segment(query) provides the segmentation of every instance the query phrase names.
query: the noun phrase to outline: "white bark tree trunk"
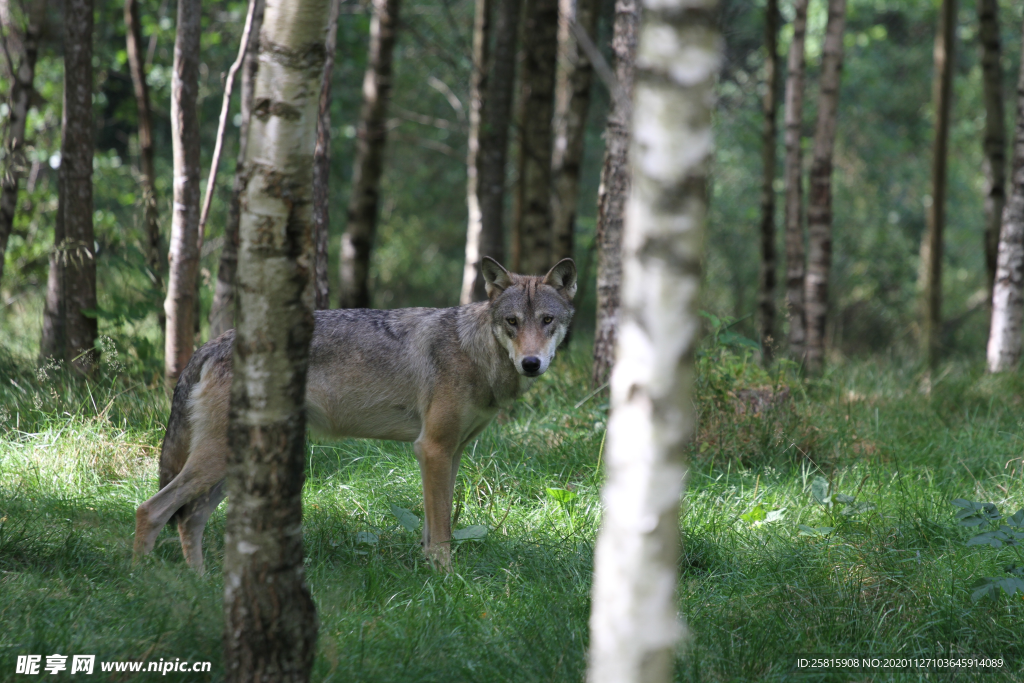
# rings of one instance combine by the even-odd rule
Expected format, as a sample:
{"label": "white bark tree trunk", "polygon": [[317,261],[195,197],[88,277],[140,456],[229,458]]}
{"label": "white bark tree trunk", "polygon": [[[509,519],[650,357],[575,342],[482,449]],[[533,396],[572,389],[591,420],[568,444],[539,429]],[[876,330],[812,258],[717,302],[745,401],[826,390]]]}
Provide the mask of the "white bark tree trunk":
{"label": "white bark tree trunk", "polygon": [[802,362],[805,353],[806,327],[804,304],[804,290],[806,269],[805,256],[805,235],[803,225],[802,144],[802,120],[805,65],[805,43],[808,7],[808,0],[796,0],[794,9],[793,34],[788,57],[784,112],[785,130],[785,227],[787,316],[789,321],[789,353],[792,358]]}
{"label": "white bark tree trunk", "polygon": [[227,681],[309,681],[318,630],[315,608],[306,584],[303,563],[302,504],[305,446],[304,401],[309,345],[313,330],[314,258],[312,206],[312,170],[323,68],[329,0],[267,0],[262,33],[246,166],[250,175],[241,202],[239,258],[237,274],[237,312],[229,433],[232,452],[228,465],[228,506],[224,561],[225,671]]}
{"label": "white bark tree trunk", "polygon": [[1004,208],[993,296],[990,335],[987,350],[988,370],[993,373],[1012,370],[1020,360],[1022,344],[1022,323],[1024,319],[1024,68],[1021,68],[1017,89],[1017,119],[1015,135],[1011,194]]}
{"label": "white bark tree trunk", "polygon": [[716,0],[647,0],[643,5],[636,62],[631,157],[633,181],[626,217],[617,355],[611,381],[612,408],[607,441],[608,480],[603,490],[604,516],[596,548],[588,680],[593,683],[669,682],[676,643],[683,631],[676,607],[677,566],[679,553],[679,508],[686,470],[682,448],[692,436],[695,422],[692,394],[694,373],[693,358],[700,327],[697,311],[707,203],[706,193],[708,166],[713,147],[711,121],[715,82],[721,63],[722,42],[715,19]]}

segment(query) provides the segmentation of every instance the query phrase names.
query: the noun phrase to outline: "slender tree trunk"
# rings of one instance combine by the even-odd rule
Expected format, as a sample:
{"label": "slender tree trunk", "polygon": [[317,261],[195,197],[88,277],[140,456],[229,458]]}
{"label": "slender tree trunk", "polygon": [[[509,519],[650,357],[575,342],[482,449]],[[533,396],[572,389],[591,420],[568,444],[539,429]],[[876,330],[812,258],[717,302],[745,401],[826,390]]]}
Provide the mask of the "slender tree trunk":
{"label": "slender tree trunk", "polygon": [[97,319],[83,312],[96,309],[96,268],[94,248],[92,178],[93,163],[92,68],[93,0],[65,0],[64,11],[65,109],[61,161],[63,172],[65,248],[62,261],[65,298],[65,330],[68,358],[80,372],[91,372],[94,360],[92,352],[97,334]]}
{"label": "slender tree trunk", "polygon": [[1000,44],[997,0],[977,0],[979,35],[982,51],[982,66],[986,120],[984,143],[986,186],[985,206],[986,220],[984,239],[990,302],[992,297],[997,265],[997,256],[1003,208],[1006,202],[1006,135],[1004,103],[1002,89],[1001,49]]}
{"label": "slender tree trunk", "polygon": [[64,170],[63,166],[57,169],[57,183],[58,203],[54,221],[54,246],[48,257],[48,277],[40,345],[40,360],[51,358],[62,361],[67,359],[66,320],[66,300],[64,284],[64,254],[66,237],[64,227]]}
{"label": "slender tree trunk", "polygon": [[939,24],[934,45],[934,60],[933,97],[936,115],[936,123],[931,173],[932,189],[932,201],[926,210],[927,226],[921,249],[920,289],[922,293],[921,346],[922,354],[930,368],[937,360],[941,322],[942,267],[950,105],[952,93],[952,76],[956,15],[956,0],[942,0]]}
{"label": "slender tree trunk", "polygon": [[[143,201],[146,262],[155,288],[159,291],[163,290],[163,265],[157,196],[156,192],[151,107],[144,60],[138,0],[125,0],[124,13],[128,62],[133,82],[137,108],[142,197]],[[161,310],[159,317],[161,328],[165,327],[165,319]]]}
{"label": "slender tree trunk", "polygon": [[772,360],[776,311],[775,302],[776,273],[777,269],[775,215],[775,197],[774,186],[776,161],[777,115],[777,98],[779,78],[777,41],[780,19],[777,0],[768,0],[765,15],[765,38],[766,56],[765,75],[766,87],[763,103],[764,122],[763,127],[761,211],[761,247],[762,257],[758,303],[761,332],[762,353],[766,363]]}
{"label": "slender tree trunk", "polygon": [[520,211],[518,230],[514,233],[517,238],[518,272],[537,274],[545,272],[552,264],[551,187],[552,170],[554,96],[558,42],[558,0],[526,0],[523,45],[525,55],[521,77],[523,121],[520,151],[522,171],[518,186]]}
{"label": "slender tree trunk", "polygon": [[252,108],[254,85],[258,67],[259,40],[265,8],[264,0],[252,0],[255,4],[251,30],[251,36],[242,70],[240,86],[240,111],[239,146],[234,183],[225,226],[225,239],[220,258],[213,299],[209,316],[210,338],[214,339],[233,327],[234,305],[234,284],[238,255],[240,207],[240,198],[247,184],[246,157]]}
{"label": "slender tree trunk", "polygon": [[623,92],[623,97],[613,97],[605,131],[606,147],[598,196],[598,210],[595,239],[598,246],[597,298],[594,359],[591,382],[595,388],[606,382],[614,360],[619,311],[622,270],[622,238],[626,201],[629,196],[631,183],[629,160],[631,111],[638,29],[640,18],[640,0],[616,0],[612,46],[615,62],[616,79]]}
{"label": "slender tree trunk", "polygon": [[828,285],[831,263],[832,231],[831,182],[834,146],[837,124],[837,113],[843,55],[843,38],[845,19],[846,0],[828,0],[828,20],[823,50],[817,125],[815,134],[813,159],[810,174],[810,187],[808,207],[808,220],[809,246],[805,286],[806,324],[806,366],[811,373],[819,372],[823,366],[826,318],[828,309]]}
{"label": "slender tree trunk", "polygon": [[[466,254],[460,303],[486,300],[483,281],[479,274],[480,261],[484,255],[504,263],[504,205],[508,134],[511,119],[515,70],[515,56],[521,4],[519,0],[477,0],[477,17],[474,29],[474,79],[472,84],[467,182],[468,224]],[[493,54],[487,55],[488,37],[477,37],[483,33],[493,36]]]}
{"label": "slender tree trunk", "polygon": [[400,0],[373,0],[374,13],[371,23],[369,52],[363,86],[363,102],[357,134],[356,151],[346,229],[342,239],[340,275],[340,308],[361,308],[369,306],[369,261],[376,228],[378,210],[380,180],[383,168],[383,157],[386,139],[386,113],[392,85],[392,59],[399,13]]}
{"label": "slender tree trunk", "polygon": [[723,44],[716,26],[714,1],[690,5],[680,0],[649,1],[644,6],[639,36],[633,121],[633,188],[629,200],[624,241],[621,328],[611,387],[612,406],[606,451],[608,476],[602,491],[604,511],[595,553],[595,570],[590,627],[589,683],[666,683],[671,680],[676,642],[684,630],[677,615],[676,592],[680,537],[679,515],[685,475],[684,447],[693,435],[696,417],[693,403],[694,353],[700,330],[698,311],[707,199],[707,174],[713,148],[711,111]]}
{"label": "slender tree trunk", "polygon": [[805,238],[803,225],[802,144],[802,118],[805,65],[805,43],[807,22],[808,0],[796,0],[792,39],[788,59],[785,99],[785,211],[786,289],[787,311],[789,323],[789,353],[794,359],[803,360],[805,352],[806,328],[804,297],[805,275]]}
{"label": "slender tree trunk", "polygon": [[598,0],[560,0],[559,41],[559,54],[564,68],[559,70],[556,91],[556,126],[553,161],[552,221],[553,231],[553,262],[574,257],[574,233],[579,181],[583,156],[585,128],[589,105],[593,67],[572,35],[570,25],[573,21],[590,36],[595,36],[597,28]]}
{"label": "slender tree trunk", "polygon": [[46,13],[46,0],[34,0],[28,3],[27,21],[23,32],[19,31],[12,25],[3,26],[8,35],[20,33],[18,42],[20,49],[10,58],[19,60],[11,83],[6,137],[4,141],[5,167],[0,184],[0,271],[0,283],[3,278],[5,254],[8,240],[13,228],[18,196],[20,179],[24,175],[27,161],[24,157],[25,131],[30,99],[34,86],[35,65],[38,54],[39,40]]}
{"label": "slender tree trunk", "polygon": [[165,337],[165,380],[171,388],[191,357],[196,338],[194,317],[199,255],[197,242],[200,211],[200,175],[199,130],[197,105],[201,15],[201,0],[179,0],[178,7],[171,103],[174,181],[173,213],[169,254],[170,270],[167,294],[164,306],[167,322]]}
{"label": "slender tree trunk", "polygon": [[[1003,212],[1001,232],[998,253],[998,265],[994,288],[990,334],[987,350],[988,370],[993,373],[1013,370],[1020,360],[1022,345],[1022,324],[1024,320],[1024,66],[1022,66],[1017,86],[1017,117],[1014,147],[1011,194]],[[1022,56],[1024,56],[1024,41],[1022,41]]]}
{"label": "slender tree trunk", "polygon": [[318,310],[330,309],[329,277],[328,279],[329,221],[330,133],[331,119],[330,115],[331,95],[331,84],[336,46],[337,25],[341,0],[331,0],[325,49],[326,55],[320,93],[316,143],[313,166],[313,215],[316,253],[315,260],[315,305]]}
{"label": "slender tree trunk", "polygon": [[228,682],[308,682],[315,654],[318,623],[303,567],[302,499],[305,453],[305,391],[309,344],[313,331],[314,280],[311,265],[315,257],[312,212],[312,166],[325,54],[324,38],[330,0],[267,0],[255,94],[257,116],[253,117],[247,163],[250,175],[241,204],[238,280],[238,323],[235,336],[229,434],[232,452],[228,465],[228,506],[224,561],[225,677]]}

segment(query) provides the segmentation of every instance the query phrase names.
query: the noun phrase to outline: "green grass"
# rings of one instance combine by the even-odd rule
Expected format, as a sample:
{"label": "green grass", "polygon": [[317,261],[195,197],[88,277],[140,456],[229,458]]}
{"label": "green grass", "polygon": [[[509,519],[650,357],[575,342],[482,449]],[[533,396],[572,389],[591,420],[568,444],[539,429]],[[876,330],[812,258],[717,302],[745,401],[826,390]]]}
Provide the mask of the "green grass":
{"label": "green grass", "polygon": [[[951,498],[993,501],[1007,514],[1024,507],[1023,381],[1020,376],[989,378],[973,365],[953,363],[940,370],[925,396],[917,370],[892,363],[852,363],[811,384],[798,384],[784,368],[772,376],[724,351],[702,358],[700,437],[692,449],[687,503],[680,519],[685,538],[678,597],[691,637],[680,646],[675,675],[679,681],[947,680],[950,676],[897,672],[808,673],[794,668],[798,655],[976,654],[1005,657],[1009,671],[985,676],[984,681],[1021,680],[1024,604],[1019,597],[973,603],[968,590],[974,578],[998,574],[1006,559],[963,545],[969,533],[956,525]],[[484,541],[466,541],[456,549],[453,572],[442,576],[425,565],[416,533],[404,528],[390,510],[393,504],[423,517],[418,469],[408,444],[363,441],[309,445],[305,506],[307,572],[321,622],[314,681],[582,681],[585,669],[593,543],[600,517],[598,463],[608,402],[601,394],[585,402],[588,358],[576,350],[563,356],[532,392],[485,431],[464,457],[456,493],[461,509],[458,526],[485,525],[491,529]],[[168,405],[162,391],[114,367],[112,355],[99,379],[90,385],[54,369],[41,373],[24,360],[0,359],[0,680],[29,680],[14,674],[16,654],[96,654],[97,660],[174,659],[214,662],[208,677],[177,674],[177,680],[221,680],[222,506],[205,533],[208,574],[199,578],[185,567],[175,531],[165,529],[152,556],[131,567],[134,508],[156,490],[156,457]],[[873,508],[849,517],[823,508],[809,493],[816,476]],[[759,415],[737,412],[745,387],[789,386],[791,398]],[[765,512],[786,508],[780,520],[766,523],[742,516],[759,506]],[[546,489],[571,489],[575,499],[559,503]],[[806,536],[798,525],[833,530]]]}

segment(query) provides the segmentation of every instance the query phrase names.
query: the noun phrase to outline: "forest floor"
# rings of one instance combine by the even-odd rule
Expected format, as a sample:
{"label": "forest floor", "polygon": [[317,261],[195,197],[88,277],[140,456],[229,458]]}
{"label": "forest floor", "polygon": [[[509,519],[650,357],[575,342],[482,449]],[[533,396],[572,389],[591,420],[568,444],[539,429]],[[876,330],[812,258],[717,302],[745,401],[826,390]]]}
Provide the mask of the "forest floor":
{"label": "forest floor", "polygon": [[[700,359],[699,436],[691,449],[687,501],[680,519],[685,541],[678,598],[690,635],[679,649],[675,677],[681,681],[854,681],[975,680],[979,673],[885,669],[885,658],[982,655],[1004,661],[985,681],[1019,681],[1024,663],[1024,604],[1020,594],[973,601],[971,586],[981,577],[1002,575],[1015,550],[965,545],[973,531],[958,525],[952,499],[993,502],[1008,516],[1024,506],[1024,382],[1019,374],[989,378],[975,365],[953,362],[938,369],[925,393],[919,369],[893,361],[849,362],[814,382],[800,381],[786,363],[766,374],[724,336],[714,335]],[[588,397],[589,359],[579,339],[527,396],[489,427],[464,456],[458,482],[459,528],[486,527],[486,537],[458,544],[451,574],[436,574],[423,561],[416,524],[422,513],[419,472],[408,444],[355,441],[309,445],[305,506],[306,563],[321,623],[315,682],[583,681],[585,668],[593,546],[598,524],[602,452],[608,405],[605,393]],[[221,680],[223,505],[206,528],[207,575],[199,577],[185,567],[175,529],[165,529],[152,556],[131,566],[134,508],[156,491],[158,453],[169,404],[162,391],[131,375],[112,352],[92,386],[8,355],[0,362],[0,680],[15,679],[16,655],[92,654],[102,661],[211,661],[211,674],[167,674],[168,680]],[[821,672],[799,668],[798,659],[814,655],[879,657],[879,668]],[[132,680],[136,675],[99,672],[91,680]]]}

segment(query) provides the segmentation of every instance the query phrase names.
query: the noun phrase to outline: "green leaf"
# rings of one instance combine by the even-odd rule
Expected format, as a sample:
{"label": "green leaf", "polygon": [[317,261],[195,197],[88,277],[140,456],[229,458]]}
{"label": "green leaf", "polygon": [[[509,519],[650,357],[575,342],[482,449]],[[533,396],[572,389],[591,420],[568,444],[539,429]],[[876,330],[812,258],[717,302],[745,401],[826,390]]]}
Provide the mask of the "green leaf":
{"label": "green leaf", "polygon": [[829,505],[831,502],[829,495],[829,484],[827,480],[820,476],[815,476],[812,481],[810,487],[810,491],[813,498],[821,505]]}
{"label": "green leaf", "polygon": [[483,540],[487,535],[489,530],[488,527],[481,525],[474,525],[456,530],[452,533],[452,539],[458,541]]}
{"label": "green leaf", "polygon": [[750,348],[754,350],[760,351],[761,347],[756,341],[730,330],[724,330],[719,336],[720,343],[731,346]]}
{"label": "green leaf", "polygon": [[741,515],[741,519],[751,524],[765,520],[766,516],[765,511],[761,505],[758,505],[746,513]]}
{"label": "green leaf", "polygon": [[852,516],[875,509],[876,506],[872,503],[866,502],[861,502],[845,506],[841,513],[842,514],[848,516]]}
{"label": "green leaf", "polygon": [[1004,520],[1006,524],[1012,527],[1020,528],[1024,529],[1024,509],[1021,509],[1016,513],[1012,516]]}
{"label": "green leaf", "polygon": [[814,528],[800,523],[798,526],[801,535],[813,536],[818,537],[827,535],[833,531],[835,527],[820,527]]}
{"label": "green leaf", "polygon": [[416,532],[420,526],[420,519],[410,511],[392,504],[391,503],[390,508],[392,513],[398,520],[400,524],[410,532]]}
{"label": "green leaf", "polygon": [[974,589],[971,595],[972,602],[977,602],[986,596],[994,600],[998,599],[999,589],[991,579],[984,578],[976,581],[971,587]]}
{"label": "green leaf", "polygon": [[854,502],[855,498],[851,496],[844,494],[835,494],[832,498],[834,502],[844,504],[850,504]]}
{"label": "green leaf", "polygon": [[379,541],[379,537],[377,535],[370,532],[358,532],[355,536],[355,541],[357,545],[377,545]]}
{"label": "green leaf", "polygon": [[769,511],[766,515],[764,519],[765,523],[769,523],[781,520],[787,508],[781,508],[781,509]]}
{"label": "green leaf", "polygon": [[989,545],[994,548],[999,548],[1003,545],[1003,541],[997,536],[997,532],[993,531],[989,531],[975,536],[968,540],[966,544],[967,546],[980,545]]}
{"label": "green leaf", "polygon": [[558,488],[546,488],[547,495],[561,504],[566,505],[577,497],[574,492]]}

